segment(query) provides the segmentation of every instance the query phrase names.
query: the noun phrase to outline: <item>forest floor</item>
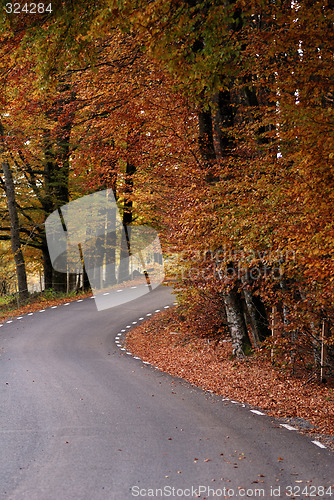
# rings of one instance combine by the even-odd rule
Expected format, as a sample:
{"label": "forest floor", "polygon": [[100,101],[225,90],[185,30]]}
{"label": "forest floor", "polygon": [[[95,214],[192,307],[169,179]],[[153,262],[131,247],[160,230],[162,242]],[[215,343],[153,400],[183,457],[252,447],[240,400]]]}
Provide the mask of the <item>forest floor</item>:
{"label": "forest floor", "polygon": [[322,384],[316,380],[309,380],[310,374],[300,377],[293,376],[271,364],[270,353],[259,353],[241,360],[233,358],[231,342],[227,340],[218,343],[197,337],[183,327],[174,308],[157,314],[151,319],[132,329],[126,336],[126,348],[134,355],[168,373],[186,380],[190,383],[206,390],[263,411],[268,415],[278,418],[281,423],[288,423],[310,437],[321,442],[334,452],[334,384],[331,380],[326,384]]}

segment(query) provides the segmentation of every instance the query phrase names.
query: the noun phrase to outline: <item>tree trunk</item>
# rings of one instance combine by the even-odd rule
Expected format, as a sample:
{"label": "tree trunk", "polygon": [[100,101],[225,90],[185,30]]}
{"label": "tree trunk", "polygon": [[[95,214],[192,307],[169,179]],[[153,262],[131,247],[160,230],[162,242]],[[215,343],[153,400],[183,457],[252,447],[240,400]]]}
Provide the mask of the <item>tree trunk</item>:
{"label": "tree trunk", "polygon": [[246,277],[241,278],[244,286],[242,291],[245,301],[246,309],[246,313],[249,323],[255,347],[259,347],[264,340],[271,335],[271,331],[270,331],[266,312],[265,308],[260,298],[253,295],[251,291],[247,286],[248,282]]}
{"label": "tree trunk", "polygon": [[131,196],[133,189],[133,177],[132,177],[135,172],[135,166],[131,162],[127,162],[126,170],[125,185],[125,192],[123,208],[123,226],[124,230],[122,233],[121,245],[120,260],[119,273],[118,278],[118,282],[121,282],[125,280],[130,277],[129,262],[129,257],[131,253],[130,242],[130,234],[131,228],[128,226],[131,224],[133,215],[132,212],[132,201]]}
{"label": "tree trunk", "polygon": [[116,223],[117,209],[116,207],[108,211],[107,216],[107,227],[105,239],[106,253],[106,267],[105,286],[111,286],[116,283],[116,248],[117,242]]}
{"label": "tree trunk", "polygon": [[242,301],[240,295],[235,288],[234,288],[227,293],[222,295],[225,307],[227,322],[232,340],[233,351],[233,355],[240,358],[249,354],[252,348],[243,314]]}
{"label": "tree trunk", "polygon": [[[61,78],[58,88],[59,93],[56,100],[52,101],[46,115],[56,124],[58,131],[55,139],[51,136],[50,131],[45,130],[44,137],[44,152],[45,156],[44,173],[45,196],[43,202],[43,207],[45,211],[46,217],[54,211],[69,202],[69,191],[68,187],[69,173],[69,161],[71,152],[70,145],[70,140],[75,112],[75,107],[76,95],[71,89],[71,83],[66,82],[65,78]],[[67,291],[67,274],[54,271],[53,276],[52,288],[58,291]]]}
{"label": "tree trunk", "polygon": [[43,259],[44,279],[44,286],[45,290],[50,289],[52,288],[53,280],[53,269],[49,253],[47,246],[45,241],[45,245],[42,247]]}
{"label": "tree trunk", "polygon": [[15,196],[15,188],[12,173],[9,165],[6,161],[2,163],[2,169],[4,173],[6,189],[6,194],[8,210],[11,223],[11,245],[16,267],[16,271],[19,291],[19,303],[22,303],[28,296],[28,290],[25,263],[20,241],[20,229]]}

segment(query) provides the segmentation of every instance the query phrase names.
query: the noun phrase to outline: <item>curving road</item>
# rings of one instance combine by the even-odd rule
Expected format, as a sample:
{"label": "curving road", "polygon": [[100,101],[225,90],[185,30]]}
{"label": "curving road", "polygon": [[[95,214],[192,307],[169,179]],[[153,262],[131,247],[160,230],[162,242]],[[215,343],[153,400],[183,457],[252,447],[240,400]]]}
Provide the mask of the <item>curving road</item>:
{"label": "curving road", "polygon": [[96,311],[94,300],[88,299],[13,320],[0,328],[0,384],[1,390],[0,499],[23,500],[126,500],[136,498],[299,498],[334,498],[334,454],[313,444],[310,439],[285,428],[268,416],[252,413],[249,407],[227,401],[170,376],[128,355],[115,344],[115,337],[141,317],[174,302],[168,288],[160,287],[153,292],[127,304],[100,312]]}

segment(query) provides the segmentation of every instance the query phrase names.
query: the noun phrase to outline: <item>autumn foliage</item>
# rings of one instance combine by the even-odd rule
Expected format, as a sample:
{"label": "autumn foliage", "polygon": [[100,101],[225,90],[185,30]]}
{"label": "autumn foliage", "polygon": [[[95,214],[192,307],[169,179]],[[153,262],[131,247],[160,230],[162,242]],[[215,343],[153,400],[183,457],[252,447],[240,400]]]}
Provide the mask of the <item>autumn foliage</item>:
{"label": "autumn foliage", "polygon": [[[334,235],[333,220],[333,10],[329,2],[243,1],[162,1],[110,2],[82,3],[82,23],[73,24],[80,16],[80,9],[66,13],[57,2],[53,19],[24,32],[19,21],[5,24],[6,42],[17,55],[16,65],[22,64],[22,49],[31,40],[30,67],[20,69],[28,75],[35,71],[43,83],[18,115],[17,123],[10,123],[25,87],[14,72],[4,67],[3,76],[12,82],[14,90],[8,93],[4,109],[10,110],[6,125],[20,131],[8,146],[16,158],[23,151],[26,159],[40,166],[45,159],[45,135],[48,130],[56,165],[68,166],[67,191],[69,199],[107,187],[113,188],[125,223],[149,223],[159,229],[171,275],[174,279],[182,314],[195,333],[212,338],[232,337],[234,355],[241,357],[255,349],[265,349],[272,362],[295,370],[301,366],[312,375],[319,367],[321,346],[326,346],[327,356],[322,358],[329,375],[333,369],[334,272],[333,247]],[[60,102],[58,81],[65,83],[69,100]],[[46,32],[49,45],[49,56],[43,61],[36,55],[46,43]],[[32,175],[22,164],[21,159],[15,164],[31,183]],[[61,111],[53,121],[45,99],[54,103],[52,110]],[[56,147],[60,138],[66,145],[66,159]]]}

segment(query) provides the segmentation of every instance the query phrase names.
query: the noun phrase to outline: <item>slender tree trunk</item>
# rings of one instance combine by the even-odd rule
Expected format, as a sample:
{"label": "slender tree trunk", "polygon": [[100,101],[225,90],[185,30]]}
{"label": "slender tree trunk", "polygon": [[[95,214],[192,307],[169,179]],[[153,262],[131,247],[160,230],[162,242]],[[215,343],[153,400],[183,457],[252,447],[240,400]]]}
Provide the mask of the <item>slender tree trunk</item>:
{"label": "slender tree trunk", "polygon": [[125,189],[125,193],[123,209],[123,224],[124,230],[122,234],[119,271],[118,282],[120,282],[128,278],[130,273],[129,266],[129,257],[131,253],[130,242],[130,234],[131,228],[128,226],[131,224],[133,215],[132,212],[132,201],[131,196],[133,189],[133,177],[132,177],[135,172],[135,166],[130,162],[128,162],[126,168]]}
{"label": "slender tree trunk", "polygon": [[235,356],[240,358],[249,353],[252,346],[248,335],[247,328],[243,315],[242,300],[240,295],[235,288],[234,288],[227,293],[223,295],[223,298],[228,326],[232,340],[233,352]]}
{"label": "slender tree trunk", "polygon": [[45,245],[42,248],[43,259],[44,279],[44,287],[47,291],[47,289],[51,289],[53,284],[53,269],[49,253],[47,246],[45,241]]}
{"label": "slender tree trunk", "polygon": [[264,340],[271,335],[271,333],[265,308],[260,298],[254,295],[248,287],[249,283],[245,275],[242,279],[243,287],[242,292],[245,300],[246,310],[247,319],[248,319],[253,339],[255,347],[259,347]]}
{"label": "slender tree trunk", "polygon": [[[48,130],[45,131],[44,141],[45,145],[45,154],[44,177],[45,191],[44,208],[46,213],[46,217],[56,209],[69,202],[69,197],[68,182],[69,178],[70,140],[71,133],[75,112],[75,107],[76,95],[71,89],[71,84],[63,78],[59,84],[59,94],[57,99],[51,103],[50,108],[47,113],[48,118],[55,122],[59,130],[56,139],[52,138]],[[67,274],[53,271],[53,281],[52,286],[55,290],[62,291],[67,291]]]}
{"label": "slender tree trunk", "polygon": [[28,296],[28,290],[25,263],[20,241],[20,229],[15,196],[15,188],[12,173],[9,165],[6,161],[2,163],[2,169],[4,174],[6,189],[6,194],[8,210],[11,223],[11,245],[16,267],[16,271],[19,291],[19,302],[22,303]]}
{"label": "slender tree trunk", "polygon": [[116,223],[117,207],[109,211],[107,215],[107,228],[105,240],[106,252],[106,273],[105,282],[106,286],[110,286],[116,283],[116,246],[117,242]]}

